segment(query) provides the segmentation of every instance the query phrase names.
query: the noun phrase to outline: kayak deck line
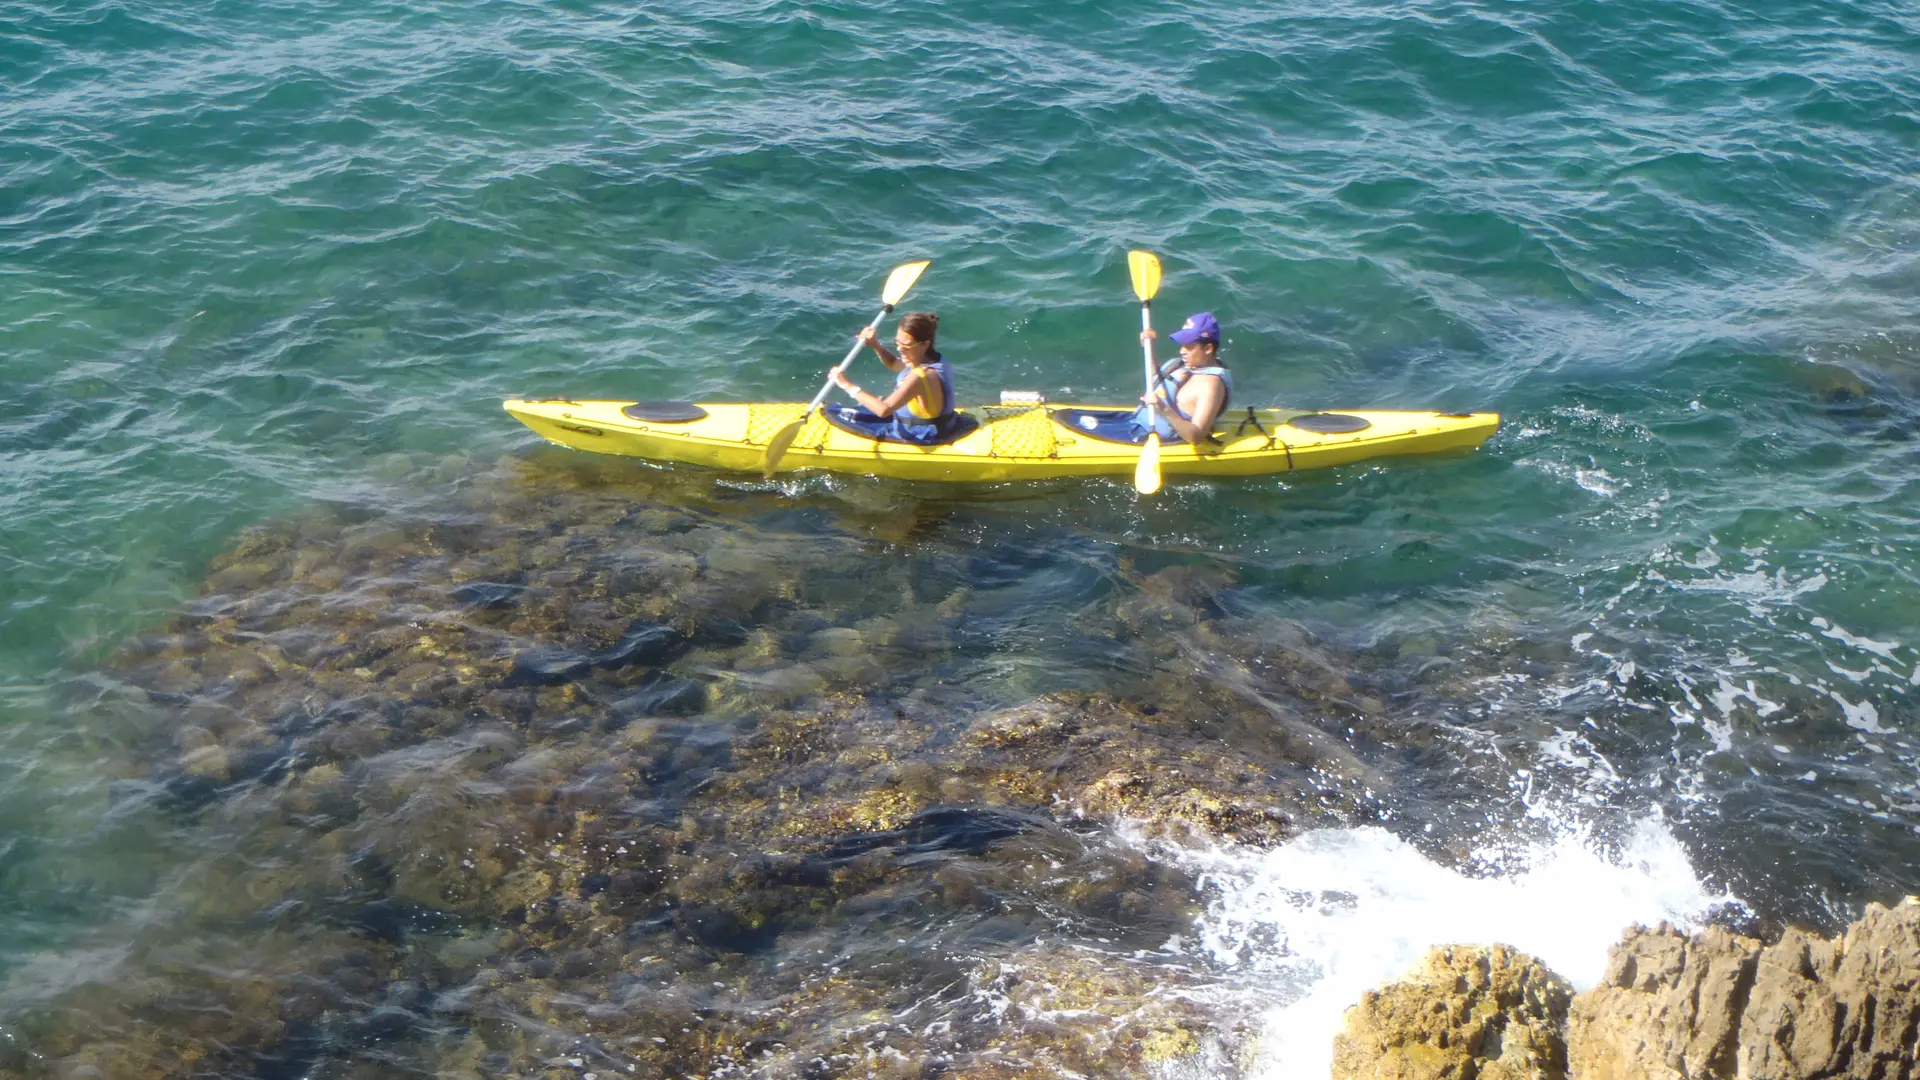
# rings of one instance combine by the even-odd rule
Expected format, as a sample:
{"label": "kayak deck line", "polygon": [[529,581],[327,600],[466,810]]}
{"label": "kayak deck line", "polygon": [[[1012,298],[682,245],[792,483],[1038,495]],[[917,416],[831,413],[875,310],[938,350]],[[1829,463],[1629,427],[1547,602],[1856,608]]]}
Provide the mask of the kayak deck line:
{"label": "kayak deck line", "polygon": [[[975,426],[939,446],[883,441],[843,428],[801,402],[745,403],[636,402],[628,400],[508,399],[504,409],[550,442],[586,451],[757,472],[770,439],[796,421],[804,421],[778,466],[781,472],[812,468],[913,480],[975,482],[1132,474],[1141,449],[1121,434],[1127,405],[1078,405],[1022,401],[957,409]],[[1299,471],[1384,457],[1470,450],[1484,443],[1499,427],[1499,414],[1377,410],[1322,411],[1244,407],[1219,418],[1213,430],[1219,446],[1201,449],[1176,441],[1162,446],[1161,470],[1172,476],[1246,476]]]}

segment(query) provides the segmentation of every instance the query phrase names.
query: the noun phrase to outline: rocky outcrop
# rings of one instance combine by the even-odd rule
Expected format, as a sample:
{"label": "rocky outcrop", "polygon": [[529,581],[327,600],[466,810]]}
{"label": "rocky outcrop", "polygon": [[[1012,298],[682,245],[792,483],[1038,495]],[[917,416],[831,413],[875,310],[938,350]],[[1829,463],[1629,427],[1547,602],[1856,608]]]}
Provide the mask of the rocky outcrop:
{"label": "rocky outcrop", "polygon": [[1571,987],[1536,960],[1503,945],[1436,947],[1409,978],[1368,994],[1348,1013],[1345,1029],[1334,1039],[1333,1076],[1345,1080],[1544,1080],[1566,1076],[1566,1048],[1561,1029],[1567,1013]]}
{"label": "rocky outcrop", "polygon": [[1530,958],[1502,946],[1437,948],[1408,979],[1364,996],[1335,1040],[1333,1080],[1488,1080],[1525,1077],[1543,1080],[1888,1080],[1915,1076],[1920,1029],[1920,900],[1911,897],[1893,909],[1871,903],[1862,918],[1833,940],[1790,929],[1771,945],[1715,927],[1689,936],[1668,925],[1632,928],[1613,950],[1600,984],[1570,999],[1558,979]]}
{"label": "rocky outcrop", "polygon": [[1652,930],[1635,928],[1611,951],[1607,972],[1599,985],[1577,997],[1570,1020],[1570,1051],[1582,1074],[1605,1078],[1732,1076],[1741,1016],[1753,983],[1754,962],[1761,943],[1714,927],[1691,938],[1664,924]]}
{"label": "rocky outcrop", "polygon": [[1901,1078],[1914,1074],[1916,1037],[1920,1037],[1920,903],[1912,898],[1892,909],[1874,903],[1841,937],[1827,940],[1792,929],[1771,945],[1716,929],[1688,937],[1667,926],[1635,929],[1613,952],[1602,983],[1575,999],[1570,1016],[1569,1052],[1574,1076],[1584,1080],[1652,1080],[1737,1077],[1770,1080],[1822,1077]]}

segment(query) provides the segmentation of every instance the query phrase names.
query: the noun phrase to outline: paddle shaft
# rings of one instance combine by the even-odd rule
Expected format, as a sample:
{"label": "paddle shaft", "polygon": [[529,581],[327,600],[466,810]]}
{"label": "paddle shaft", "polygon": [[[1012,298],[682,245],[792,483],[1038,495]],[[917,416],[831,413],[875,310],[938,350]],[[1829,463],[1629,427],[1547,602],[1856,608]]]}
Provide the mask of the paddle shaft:
{"label": "paddle shaft", "polygon": [[[831,375],[809,405],[807,415],[820,407],[834,385]],[[845,370],[857,356],[866,343],[857,340],[846,356],[834,370],[837,372]],[[894,305],[887,303],[869,324],[868,329],[876,330],[885,317],[894,310]]]}
{"label": "paddle shaft", "polygon": [[[1145,332],[1151,330],[1150,300],[1143,300],[1141,304],[1143,339],[1142,343],[1145,372],[1145,392],[1150,397],[1154,394],[1156,378],[1160,374],[1153,355],[1152,341],[1144,337]],[[1149,411],[1148,417],[1151,428],[1151,411]]]}

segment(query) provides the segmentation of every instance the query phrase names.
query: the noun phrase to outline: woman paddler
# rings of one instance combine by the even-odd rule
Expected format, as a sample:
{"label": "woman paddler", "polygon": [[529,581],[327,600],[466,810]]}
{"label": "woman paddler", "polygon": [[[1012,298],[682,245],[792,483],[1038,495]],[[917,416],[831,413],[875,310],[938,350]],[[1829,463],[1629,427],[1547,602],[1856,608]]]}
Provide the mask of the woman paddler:
{"label": "woman paddler", "polygon": [[904,441],[922,443],[938,441],[953,432],[957,419],[951,374],[943,357],[933,348],[938,319],[937,314],[914,312],[902,317],[895,338],[897,354],[881,344],[873,326],[863,328],[856,338],[871,347],[889,369],[899,373],[892,391],[884,399],[868,393],[849,379],[838,367],[830,370],[828,377],[874,417],[894,420],[889,434]]}
{"label": "woman paddler", "polygon": [[[1189,317],[1181,328],[1168,336],[1180,345],[1180,367],[1162,379],[1151,394],[1142,396],[1143,406],[1135,413],[1142,440],[1149,425],[1164,439],[1177,437],[1194,446],[1214,443],[1211,432],[1214,421],[1228,408],[1232,388],[1230,371],[1217,360],[1221,329],[1213,314],[1202,312]],[[1148,328],[1141,333],[1141,341],[1150,345],[1157,335]]]}

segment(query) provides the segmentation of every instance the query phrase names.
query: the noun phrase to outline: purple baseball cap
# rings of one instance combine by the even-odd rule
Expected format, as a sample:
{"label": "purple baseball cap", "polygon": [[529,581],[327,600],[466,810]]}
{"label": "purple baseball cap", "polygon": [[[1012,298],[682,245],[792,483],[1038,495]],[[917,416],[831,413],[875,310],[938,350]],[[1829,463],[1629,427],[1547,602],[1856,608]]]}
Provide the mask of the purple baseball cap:
{"label": "purple baseball cap", "polygon": [[1180,329],[1169,335],[1171,339],[1183,345],[1201,342],[1216,344],[1220,343],[1220,327],[1214,316],[1210,313],[1202,312],[1189,317]]}

